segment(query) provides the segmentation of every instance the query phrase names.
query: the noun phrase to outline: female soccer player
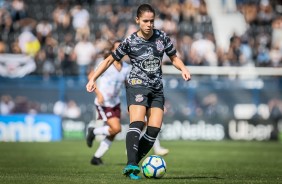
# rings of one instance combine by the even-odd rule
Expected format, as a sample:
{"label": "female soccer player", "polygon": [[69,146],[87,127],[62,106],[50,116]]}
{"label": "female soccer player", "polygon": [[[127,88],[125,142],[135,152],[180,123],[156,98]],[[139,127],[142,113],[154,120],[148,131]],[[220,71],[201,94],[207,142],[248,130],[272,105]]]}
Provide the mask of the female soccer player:
{"label": "female soccer player", "polygon": [[[131,179],[137,180],[141,178],[138,174],[140,171],[138,164],[143,157],[149,152],[153,145],[160,130],[162,124],[164,105],[164,99],[162,79],[161,61],[164,53],[170,58],[174,66],[181,71],[183,79],[187,81],[191,79],[191,75],[179,57],[177,57],[175,48],[169,37],[163,32],[154,28],[155,10],[148,4],[141,4],[137,10],[136,23],[139,25],[140,29],[125,39],[112,54],[103,61],[89,81],[86,86],[88,92],[91,92],[96,89],[95,82],[100,75],[107,70],[107,69],[115,60],[120,61],[124,55],[128,55],[131,61],[132,66],[126,88],[127,103],[129,111],[129,115],[130,123],[126,138],[127,160],[127,165],[123,170],[123,174]],[[144,121],[146,115],[148,124],[146,132],[139,141],[140,134],[144,126]]]}
{"label": "female soccer player", "polygon": [[[120,100],[121,86],[125,81],[127,77],[130,68],[127,63],[123,62],[123,63],[115,61],[99,79],[98,85],[99,87],[94,90],[96,97],[94,102],[98,113],[98,120],[102,120],[106,123],[104,126],[96,128],[90,127],[88,128],[87,137],[86,139],[88,147],[92,147],[93,142],[97,134],[98,135],[106,135],[105,139],[101,141],[99,146],[91,160],[90,163],[94,165],[102,165],[103,163],[101,158],[109,149],[115,137],[121,130],[120,119],[121,115]],[[153,147],[154,154],[163,156],[168,154],[169,150],[161,146],[158,138],[157,138]],[[114,51],[120,43],[120,41],[115,41],[110,51]],[[94,74],[94,70],[89,73],[89,79]],[[105,59],[110,53],[110,52],[105,54]],[[143,130],[141,136],[143,136],[145,132]]]}

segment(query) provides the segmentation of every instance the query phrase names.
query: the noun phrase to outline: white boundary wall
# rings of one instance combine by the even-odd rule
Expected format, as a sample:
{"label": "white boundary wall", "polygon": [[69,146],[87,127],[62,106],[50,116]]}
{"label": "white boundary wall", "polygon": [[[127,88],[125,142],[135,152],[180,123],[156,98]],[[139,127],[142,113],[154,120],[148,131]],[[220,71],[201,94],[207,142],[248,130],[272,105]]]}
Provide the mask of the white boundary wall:
{"label": "white boundary wall", "polygon": [[[225,67],[209,66],[187,66],[188,69],[192,75],[205,75],[216,76],[223,75],[231,77],[246,77],[255,78],[259,76],[277,76],[282,77],[282,68],[264,67],[243,67],[245,66],[237,67],[231,67],[223,66]],[[171,66],[163,65],[162,68],[163,74],[180,74],[180,71],[178,70],[173,66]]]}

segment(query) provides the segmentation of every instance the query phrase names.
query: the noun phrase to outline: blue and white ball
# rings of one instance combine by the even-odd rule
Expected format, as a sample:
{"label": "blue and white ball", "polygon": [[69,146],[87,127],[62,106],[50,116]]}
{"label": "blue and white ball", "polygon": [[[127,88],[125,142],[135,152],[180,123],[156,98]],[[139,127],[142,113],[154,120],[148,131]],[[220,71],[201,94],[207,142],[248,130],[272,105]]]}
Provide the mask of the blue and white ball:
{"label": "blue and white ball", "polygon": [[164,159],[160,156],[155,155],[151,155],[144,159],[144,161],[142,163],[142,171],[143,175],[147,178],[153,178],[157,179],[161,178],[165,175],[166,171],[166,163]]}

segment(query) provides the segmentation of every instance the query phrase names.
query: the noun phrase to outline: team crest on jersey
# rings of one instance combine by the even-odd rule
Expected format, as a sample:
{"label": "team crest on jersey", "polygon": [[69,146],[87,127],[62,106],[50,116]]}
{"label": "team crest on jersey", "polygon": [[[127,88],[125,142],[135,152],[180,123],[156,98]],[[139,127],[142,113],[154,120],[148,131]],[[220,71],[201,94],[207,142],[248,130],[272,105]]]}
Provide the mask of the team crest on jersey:
{"label": "team crest on jersey", "polygon": [[164,46],[162,41],[158,40],[156,42],[157,50],[159,51],[163,51],[164,50]]}
{"label": "team crest on jersey", "polygon": [[111,117],[112,116],[112,112],[107,112],[106,115],[107,117]]}
{"label": "team crest on jersey", "polygon": [[135,97],[135,101],[138,102],[142,102],[144,99],[142,94],[137,94]]}

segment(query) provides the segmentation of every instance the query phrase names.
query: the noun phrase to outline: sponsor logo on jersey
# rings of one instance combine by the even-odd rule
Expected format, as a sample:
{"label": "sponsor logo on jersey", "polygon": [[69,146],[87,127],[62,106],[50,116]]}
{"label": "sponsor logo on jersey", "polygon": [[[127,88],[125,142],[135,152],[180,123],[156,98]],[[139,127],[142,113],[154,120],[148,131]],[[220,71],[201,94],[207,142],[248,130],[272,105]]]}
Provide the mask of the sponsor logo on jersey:
{"label": "sponsor logo on jersey", "polygon": [[142,80],[137,78],[133,78],[130,80],[130,84],[133,85],[138,85],[142,84]]}
{"label": "sponsor logo on jersey", "polygon": [[135,97],[135,101],[138,102],[142,102],[144,99],[142,94],[137,94]]}
{"label": "sponsor logo on jersey", "polygon": [[141,68],[146,71],[150,73],[152,73],[159,69],[161,64],[161,63],[160,59],[151,55],[152,56],[150,56],[146,59],[141,62]]}
{"label": "sponsor logo on jersey", "polygon": [[164,46],[162,41],[161,40],[157,40],[156,42],[157,50],[159,51],[163,51],[164,50]]}

